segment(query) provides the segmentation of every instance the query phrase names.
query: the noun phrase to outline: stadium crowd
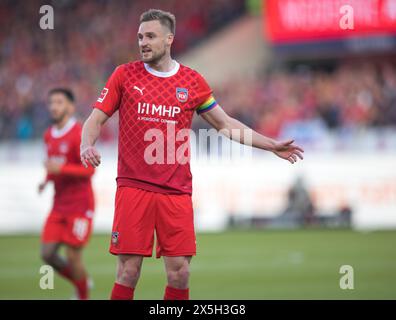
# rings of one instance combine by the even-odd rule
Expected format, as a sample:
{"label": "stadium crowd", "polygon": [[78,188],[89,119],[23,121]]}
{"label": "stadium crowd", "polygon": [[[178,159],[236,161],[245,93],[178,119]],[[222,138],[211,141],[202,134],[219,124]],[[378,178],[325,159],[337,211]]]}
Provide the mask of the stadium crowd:
{"label": "stadium crowd", "polygon": [[278,70],[264,74],[260,74],[250,79],[233,79],[216,90],[216,97],[220,104],[225,106],[228,112],[247,123],[260,132],[273,137],[285,136],[292,127],[299,128],[321,128],[326,131],[337,129],[358,129],[363,128],[396,126],[396,63],[392,60],[363,62],[359,61],[341,62],[331,70],[312,68],[301,65],[291,70]]}
{"label": "stadium crowd", "polygon": [[[43,108],[48,90],[56,86],[67,86],[72,88],[78,99],[78,109],[83,116],[87,114],[96,96],[115,66],[138,57],[136,30],[140,14],[148,8],[158,6],[159,1],[151,0],[140,1],[120,0],[94,0],[80,1],[76,0],[40,1],[22,1],[2,0],[0,6],[0,139],[28,139],[40,137],[48,122],[47,110]],[[245,0],[182,0],[161,1],[161,9],[172,11],[177,17],[177,35],[172,51],[177,55],[198,42],[212,32],[244,12]],[[51,4],[54,9],[54,30],[41,30],[39,24],[40,16],[39,9],[42,4]]]}
{"label": "stadium crowd", "polygon": [[[64,0],[55,2],[55,29],[44,31],[39,28],[39,1],[17,2],[6,0],[0,3],[0,19],[3,23],[0,32],[0,140],[15,139],[23,140],[40,137],[49,120],[45,106],[46,92],[55,86],[67,86],[72,88],[77,97],[78,110],[82,117],[87,115],[95,98],[115,66],[138,57],[135,34],[140,12],[157,3],[153,0],[131,2],[126,0],[108,1],[88,1]],[[339,128],[384,126],[396,126],[396,62],[389,61],[379,63],[355,62],[341,63],[331,71],[301,67],[290,70],[280,70],[258,74],[250,79],[232,79],[214,89],[216,98],[231,115],[240,119],[260,132],[273,137],[282,136],[303,123],[306,128],[320,128],[325,131]],[[177,36],[173,50],[176,55],[182,53],[224,24],[243,12],[244,0],[200,1],[188,0],[182,1],[170,0],[163,3],[163,9],[171,9],[177,17]],[[113,129],[104,135],[111,140],[116,134]]]}

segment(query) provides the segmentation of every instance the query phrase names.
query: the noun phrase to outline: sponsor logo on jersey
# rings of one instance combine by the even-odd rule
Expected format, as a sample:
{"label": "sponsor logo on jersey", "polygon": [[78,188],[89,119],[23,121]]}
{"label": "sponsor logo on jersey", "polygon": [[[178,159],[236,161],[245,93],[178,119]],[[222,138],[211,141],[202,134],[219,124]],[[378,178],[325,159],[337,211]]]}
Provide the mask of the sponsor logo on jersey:
{"label": "sponsor logo on jersey", "polygon": [[156,105],[155,104],[138,102],[138,114],[151,115],[166,116],[171,117],[175,117],[175,115],[179,114],[181,110],[180,107],[176,106]]}
{"label": "sponsor logo on jersey", "polygon": [[103,88],[103,89],[98,99],[96,100],[101,103],[104,101],[104,100],[109,90],[107,89],[109,88]]}
{"label": "sponsor logo on jersey", "polygon": [[62,164],[66,163],[66,156],[62,155],[52,155],[48,157],[48,161],[49,160],[53,162],[55,162],[61,165],[64,165]]}
{"label": "sponsor logo on jersey", "polygon": [[177,87],[176,90],[176,98],[181,102],[186,102],[188,99],[188,89],[184,88]]}
{"label": "sponsor logo on jersey", "polygon": [[143,95],[143,90],[146,88],[142,88],[142,89],[138,87],[136,85],[132,88],[140,92],[141,95]]}

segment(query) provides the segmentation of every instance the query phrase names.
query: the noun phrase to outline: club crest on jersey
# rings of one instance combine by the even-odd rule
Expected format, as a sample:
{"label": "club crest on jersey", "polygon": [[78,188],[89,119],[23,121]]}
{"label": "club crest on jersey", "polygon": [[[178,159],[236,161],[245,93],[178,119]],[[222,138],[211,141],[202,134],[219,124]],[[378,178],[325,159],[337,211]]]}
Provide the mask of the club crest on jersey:
{"label": "club crest on jersey", "polygon": [[63,154],[67,153],[69,148],[67,143],[66,142],[62,142],[59,146],[59,150],[61,154],[62,152]]}
{"label": "club crest on jersey", "polygon": [[114,243],[114,245],[118,243],[119,237],[119,232],[112,232],[112,237],[111,241],[113,245]]}
{"label": "club crest on jersey", "polygon": [[186,102],[188,99],[188,89],[184,88],[181,88],[177,87],[176,90],[176,98],[181,102]]}

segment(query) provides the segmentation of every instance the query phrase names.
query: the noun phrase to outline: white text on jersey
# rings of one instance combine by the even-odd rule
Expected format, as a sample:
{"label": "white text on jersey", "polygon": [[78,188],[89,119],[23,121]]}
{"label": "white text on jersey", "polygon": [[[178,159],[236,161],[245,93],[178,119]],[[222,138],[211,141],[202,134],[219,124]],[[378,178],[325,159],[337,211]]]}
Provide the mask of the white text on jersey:
{"label": "white text on jersey", "polygon": [[144,103],[138,102],[138,114],[155,115],[173,117],[181,111],[180,107],[176,106],[154,105],[156,104]]}

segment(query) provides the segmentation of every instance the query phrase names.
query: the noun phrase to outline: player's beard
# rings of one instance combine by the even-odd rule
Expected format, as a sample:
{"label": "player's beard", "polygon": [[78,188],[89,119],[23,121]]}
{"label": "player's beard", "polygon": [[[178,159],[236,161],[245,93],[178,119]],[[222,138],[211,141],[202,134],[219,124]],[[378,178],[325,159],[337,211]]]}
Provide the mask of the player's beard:
{"label": "player's beard", "polygon": [[152,53],[152,57],[149,59],[143,59],[143,55],[141,55],[143,62],[151,64],[155,64],[163,58],[166,54],[166,49],[163,49],[165,50],[156,53],[155,54],[153,50]]}
{"label": "player's beard", "polygon": [[68,113],[67,110],[65,111],[60,115],[56,117],[52,116],[51,119],[52,123],[54,124],[58,124],[62,122],[64,120]]}

